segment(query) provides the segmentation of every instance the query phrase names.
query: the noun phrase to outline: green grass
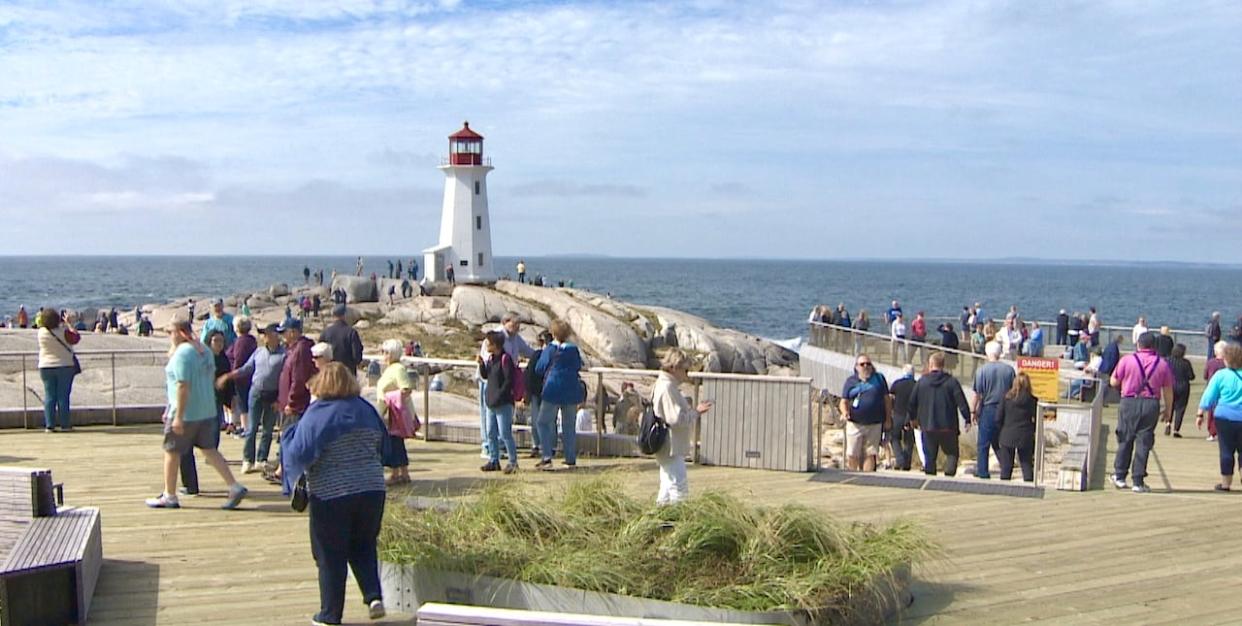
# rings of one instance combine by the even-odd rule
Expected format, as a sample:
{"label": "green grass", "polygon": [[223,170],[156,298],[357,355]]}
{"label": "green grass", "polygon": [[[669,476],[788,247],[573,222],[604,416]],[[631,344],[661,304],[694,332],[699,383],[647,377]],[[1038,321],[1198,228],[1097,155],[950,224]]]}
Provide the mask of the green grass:
{"label": "green grass", "polygon": [[873,584],[901,566],[917,562],[935,553],[935,548],[915,525],[904,521],[883,527],[839,522],[818,511],[797,504],[762,509],[720,492],[708,492],[680,504],[659,507],[629,496],[621,479],[609,475],[577,478],[551,493],[518,481],[491,482],[450,512],[422,511],[400,506],[389,507],[380,540],[381,558],[389,562],[596,591],[747,611],[805,610],[826,620],[841,615],[849,598],[870,592]]}

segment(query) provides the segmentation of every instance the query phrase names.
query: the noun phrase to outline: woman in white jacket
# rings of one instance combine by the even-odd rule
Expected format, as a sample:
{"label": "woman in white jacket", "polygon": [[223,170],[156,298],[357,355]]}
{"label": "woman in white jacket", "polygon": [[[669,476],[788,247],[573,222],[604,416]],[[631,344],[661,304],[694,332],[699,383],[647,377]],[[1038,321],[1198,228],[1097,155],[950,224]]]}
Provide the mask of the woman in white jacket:
{"label": "woman in white jacket", "polygon": [[688,372],[693,361],[681,349],[673,348],[666,353],[661,362],[661,370],[653,390],[653,407],[655,414],[666,422],[669,428],[668,442],[654,455],[660,469],[660,488],[656,503],[661,505],[675,503],[688,497],[687,475],[685,457],[691,452],[691,438],[696,420],[713,406],[711,402],[700,402],[697,408],[692,408],[688,399],[681,393],[679,385],[689,381]]}

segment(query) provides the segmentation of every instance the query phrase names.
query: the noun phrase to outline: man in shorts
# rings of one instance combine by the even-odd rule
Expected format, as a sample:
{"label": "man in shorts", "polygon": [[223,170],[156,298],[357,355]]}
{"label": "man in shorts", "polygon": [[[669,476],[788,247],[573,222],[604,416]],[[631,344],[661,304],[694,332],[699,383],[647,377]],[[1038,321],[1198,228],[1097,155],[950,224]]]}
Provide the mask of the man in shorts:
{"label": "man in shorts", "polygon": [[846,468],[853,471],[875,471],[883,431],[892,427],[892,399],[886,379],[875,370],[874,364],[868,355],[860,354],[856,359],[855,374],[850,376],[845,383],[841,396],[840,410],[847,419],[846,428]]}
{"label": "man in shorts", "polygon": [[214,384],[215,361],[213,352],[199,341],[192,331],[189,315],[175,317],[168,329],[173,348],[166,370],[168,405],[165,421],[163,446],[164,452],[163,493],[146,501],[147,506],[154,508],[181,508],[175,491],[182,455],[193,448],[202,450],[205,461],[217,471],[228,486],[228,498],[222,508],[235,510],[247,493],[247,489],[236,481],[225,460],[218,450],[219,434],[219,419],[216,405]]}

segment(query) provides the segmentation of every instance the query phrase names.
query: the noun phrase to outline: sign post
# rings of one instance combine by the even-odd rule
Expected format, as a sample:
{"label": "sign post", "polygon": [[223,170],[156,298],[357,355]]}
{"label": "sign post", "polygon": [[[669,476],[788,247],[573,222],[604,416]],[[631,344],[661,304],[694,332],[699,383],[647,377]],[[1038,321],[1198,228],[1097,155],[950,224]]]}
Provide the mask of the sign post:
{"label": "sign post", "polygon": [[1054,358],[1032,357],[1018,357],[1017,362],[1018,371],[1026,373],[1030,378],[1032,385],[1032,394],[1044,403],[1053,404],[1057,402],[1059,397],[1059,381],[1060,359]]}

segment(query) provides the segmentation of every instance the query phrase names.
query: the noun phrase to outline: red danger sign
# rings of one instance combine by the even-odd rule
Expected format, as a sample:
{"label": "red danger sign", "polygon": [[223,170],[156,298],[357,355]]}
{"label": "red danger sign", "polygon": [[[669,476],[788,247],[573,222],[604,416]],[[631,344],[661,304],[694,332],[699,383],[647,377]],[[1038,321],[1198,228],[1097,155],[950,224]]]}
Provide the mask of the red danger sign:
{"label": "red danger sign", "polygon": [[1020,370],[1040,370],[1059,371],[1060,367],[1059,363],[1059,359],[1031,357],[1019,357],[1017,361],[1017,365]]}

